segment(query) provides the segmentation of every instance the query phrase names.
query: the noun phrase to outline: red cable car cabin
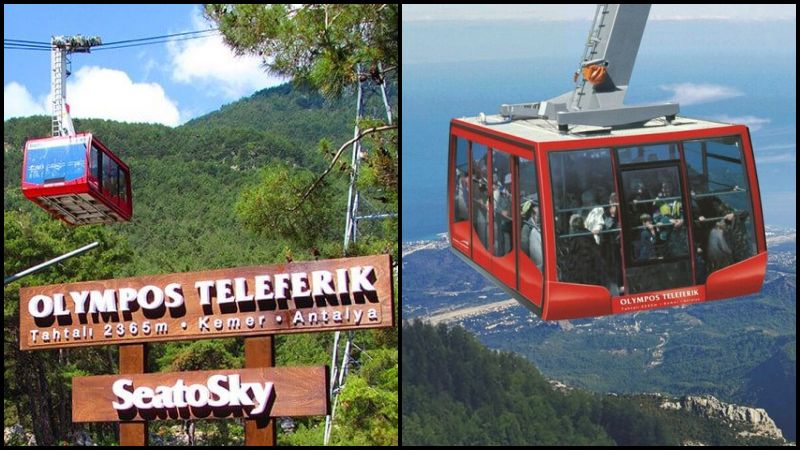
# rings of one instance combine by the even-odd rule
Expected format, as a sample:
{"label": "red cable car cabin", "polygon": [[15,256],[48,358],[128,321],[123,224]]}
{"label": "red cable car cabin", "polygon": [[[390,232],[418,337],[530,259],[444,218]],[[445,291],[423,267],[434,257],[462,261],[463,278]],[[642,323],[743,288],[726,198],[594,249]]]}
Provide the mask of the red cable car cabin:
{"label": "red cable car cabin", "polygon": [[504,121],[497,115],[482,123],[479,118],[453,119],[450,126],[449,177],[449,235],[454,252],[545,320],[582,318],[721,299],[758,292],[762,284],[767,262],[765,235],[755,165],[747,127],[679,117],[670,124],[658,118],[641,125],[614,129],[578,126],[563,135],[551,121],[539,119]]}
{"label": "red cable car cabin", "polygon": [[101,142],[90,133],[81,133],[74,136],[53,137],[26,141],[23,165],[22,188],[23,194],[55,217],[73,225],[79,225],[130,221],[132,214],[132,203],[129,168]]}

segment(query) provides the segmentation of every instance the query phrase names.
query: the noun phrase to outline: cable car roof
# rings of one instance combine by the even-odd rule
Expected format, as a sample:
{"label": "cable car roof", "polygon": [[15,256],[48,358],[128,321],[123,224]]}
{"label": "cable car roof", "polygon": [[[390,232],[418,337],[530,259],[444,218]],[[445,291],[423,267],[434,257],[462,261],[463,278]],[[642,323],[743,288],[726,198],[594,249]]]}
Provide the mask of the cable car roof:
{"label": "cable car roof", "polygon": [[486,115],[484,124],[478,116],[455,119],[487,130],[485,131],[503,133],[534,142],[546,142],[587,139],[601,137],[616,137],[658,134],[662,133],[700,130],[717,128],[730,125],[725,123],[678,116],[671,124],[662,118],[653,119],[641,125],[613,128],[581,125],[577,125],[571,128],[568,133],[559,133],[557,124],[553,121],[542,119],[530,119],[509,121],[498,115]]}

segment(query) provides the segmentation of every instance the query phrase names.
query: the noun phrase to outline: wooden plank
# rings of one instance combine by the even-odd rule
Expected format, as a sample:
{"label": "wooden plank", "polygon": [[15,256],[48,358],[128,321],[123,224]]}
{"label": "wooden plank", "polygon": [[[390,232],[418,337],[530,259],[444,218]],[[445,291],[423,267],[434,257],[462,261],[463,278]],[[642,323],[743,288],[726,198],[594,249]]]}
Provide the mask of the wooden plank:
{"label": "wooden plank", "polygon": [[[233,392],[232,398],[243,398],[236,394],[246,387],[243,383],[259,383],[263,389],[265,383],[273,383],[272,392],[264,410],[258,417],[326,415],[328,408],[328,400],[326,388],[326,366],[313,367],[291,367],[201,371],[168,373],[124,374],[73,378],[73,422],[164,420],[162,419],[211,419],[240,417],[244,418],[251,417],[250,413],[258,408],[261,397],[257,398],[252,389],[247,389],[242,395],[250,399],[251,405],[229,403],[220,407],[203,406],[198,403],[167,407],[143,409],[133,406],[124,410],[114,409],[112,403],[116,402],[124,407],[128,398],[137,396],[125,394],[124,399],[114,393],[113,386],[117,380],[126,379],[132,382],[123,386],[129,394],[143,387],[142,393],[160,386],[168,390],[169,399],[186,402],[188,397],[198,401],[203,398],[199,386],[187,390],[186,386],[201,385],[208,389],[211,383],[213,389],[224,388]],[[239,375],[239,384],[232,378],[223,379],[221,383],[208,382],[213,375]],[[154,402],[152,393],[147,393],[140,399],[149,407]]]}
{"label": "wooden plank", "polygon": [[[245,368],[274,367],[274,342],[272,336],[260,336],[256,337],[245,338]],[[253,419],[245,419],[245,446],[275,446],[277,441],[276,434],[275,419],[269,419],[265,417]]]}
{"label": "wooden plank", "polygon": [[363,257],[161,275],[24,288],[20,289],[20,348],[25,350],[222,337],[389,327],[394,326],[391,261],[388,254]]}
{"label": "wooden plank", "polygon": [[[135,344],[133,345],[121,345],[119,352],[119,365],[121,374],[144,373],[146,362],[146,344]],[[119,435],[121,446],[144,446],[148,445],[148,427],[147,422],[121,422]]]}

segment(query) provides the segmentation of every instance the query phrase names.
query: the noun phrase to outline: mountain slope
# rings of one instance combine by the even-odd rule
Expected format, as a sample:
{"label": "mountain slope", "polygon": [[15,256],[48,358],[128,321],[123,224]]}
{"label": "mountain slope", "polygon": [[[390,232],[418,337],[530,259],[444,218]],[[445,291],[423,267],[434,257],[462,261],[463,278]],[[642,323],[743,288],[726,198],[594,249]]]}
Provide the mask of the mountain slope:
{"label": "mountain slope", "polygon": [[405,247],[403,303],[404,317],[446,318],[467,328],[490,348],[512,351],[529,359],[547,376],[591,391],[620,393],[657,392],[678,396],[712,394],[723,401],[765,407],[788,439],[796,437],[796,363],[794,343],[796,339],[796,290],[794,230],[773,229],[769,238],[769,267],[763,289],[758,295],[705,304],[572,321],[544,322],[522,307],[494,308],[509,299],[505,293],[480,277],[451,253],[444,243],[423,242]]}
{"label": "mountain slope", "polygon": [[[295,104],[301,99],[314,94],[297,94],[289,84],[259,92],[248,98],[175,129],[159,125],[118,123],[104,120],[76,120],[76,129],[94,133],[131,167],[135,218],[129,223],[112,226],[117,232],[128,237],[139,252],[131,273],[155,273],[170,270],[180,271],[282,260],[285,246],[279,239],[264,239],[249,233],[242,233],[232,208],[243,187],[258,181],[258,169],[276,160],[318,171],[325,162],[316,149],[317,135],[344,141],[352,134],[343,107],[350,99],[341,99],[342,107],[325,103],[303,109]],[[23,143],[27,138],[46,136],[49,131],[49,120],[46,116],[7,120],[4,125],[4,209],[32,211],[39,217],[44,217],[40,210],[22,196],[19,187]],[[339,209],[343,213],[330,223],[331,239],[338,238],[343,228],[346,196],[342,195]],[[346,187],[346,177],[334,177],[330,179],[344,194]],[[311,258],[311,250],[293,249],[295,259]],[[242,105],[248,105],[247,122],[239,121]]]}
{"label": "mountain slope", "polygon": [[[685,409],[664,407],[670,400],[657,396],[601,396],[564,388],[545,379],[534,366],[519,356],[487,350],[462,328],[441,325],[435,328],[418,321],[403,327],[403,443],[409,445],[673,445],[692,443],[708,445],[783,444],[783,440],[760,435],[748,435],[756,430],[746,422],[715,419]],[[747,414],[764,414],[752,409]]]}
{"label": "mountain slope", "polygon": [[[315,97],[286,85],[266,90],[184,126],[173,128],[157,125],[121,123],[102,120],[76,120],[77,130],[94,133],[131,167],[135,218],[129,223],[71,229],[60,224],[22,196],[20,182],[23,143],[29,138],[49,135],[48,117],[15,118],[4,122],[4,209],[6,217],[37,236],[55,227],[81,244],[87,230],[102,231],[126,242],[127,264],[106,264],[107,272],[83,272],[81,280],[156,274],[285,262],[290,257],[297,261],[313,259],[315,250],[268,232],[257,234],[244,229],[233,208],[243,189],[260,182],[261,169],[276,163],[317,173],[328,163],[315,145],[323,135],[336,144],[352,137],[353,97],[345,97],[338,103],[305,104],[299,99]],[[360,365],[352,369],[352,383],[345,389],[333,435],[333,444],[387,445],[397,444],[397,329],[356,332],[354,358]],[[28,353],[20,353],[16,345],[17,293],[24,280],[6,288],[6,345],[4,349],[7,388],[5,415],[8,426],[19,422],[27,431],[43,425],[30,416],[30,379],[54,380],[49,397],[38,396],[38,404],[69,405],[69,380],[78,369],[88,374],[116,373],[116,347],[91,347],[63,352],[73,365],[65,369],[60,352],[37,355],[34,373],[20,369],[19,361],[28,361]],[[243,339],[220,339],[150,344],[151,370],[166,371],[240,367],[243,355]],[[279,365],[329,365],[333,333],[311,333],[276,337],[276,356]],[[335,194],[323,223],[324,234],[315,242],[324,257],[339,257],[346,205],[347,173],[336,170],[326,178]],[[281,444],[320,445],[324,418],[299,418],[292,422],[295,432],[278,432]],[[212,431],[216,438],[203,441],[207,444],[233,445],[242,436],[235,423],[227,421],[199,421],[197,430]],[[44,259],[29,262],[31,252],[39,256],[40,242],[18,238],[15,254],[6,248],[6,268],[12,259],[25,268]],[[65,440],[74,430],[67,407],[41,409],[54,418],[56,437]],[[96,442],[115,442],[113,427],[101,426],[88,428]],[[64,270],[53,269],[40,273],[40,285],[66,281],[55,277]],[[169,434],[176,433],[161,422],[150,428]],[[244,103],[249,108],[244,115],[237,115]]]}

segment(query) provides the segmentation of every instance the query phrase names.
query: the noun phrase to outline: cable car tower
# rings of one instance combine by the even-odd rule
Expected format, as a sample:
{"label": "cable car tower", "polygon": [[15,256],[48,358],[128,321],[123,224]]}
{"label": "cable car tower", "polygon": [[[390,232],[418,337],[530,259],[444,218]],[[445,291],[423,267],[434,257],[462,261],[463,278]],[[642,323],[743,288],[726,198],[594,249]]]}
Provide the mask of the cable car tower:
{"label": "cable car tower", "polygon": [[[361,195],[357,185],[359,169],[362,161],[366,155],[363,150],[360,139],[354,142],[352,146],[350,181],[344,238],[344,253],[347,255],[350,244],[357,241],[359,221],[373,221],[396,217],[396,213],[388,213],[372,206],[366,197]],[[330,394],[333,404],[330,415],[326,417],[324,436],[324,445],[328,445],[338,402],[338,395],[344,387],[351,362],[350,352],[353,345],[354,331],[348,331],[341,358],[341,363],[337,362],[341,331],[336,331],[332,350],[331,363]],[[388,125],[392,124],[393,118],[386,90],[386,80],[380,62],[374,70],[369,74],[361,72],[361,64],[356,66],[356,72],[358,82],[357,91],[356,123],[354,129],[354,137],[358,137],[361,131],[360,123],[364,116],[368,93],[375,93],[375,88],[379,89],[385,110]]]}
{"label": "cable car tower", "polygon": [[89,133],[76,133],[71,119],[69,106],[66,100],[66,79],[71,73],[70,54],[75,53],[89,53],[91,48],[102,44],[100,37],[77,36],[53,36],[51,40],[51,137],[28,140],[25,145],[22,180],[22,190],[24,195],[56,218],[72,225],[80,225],[130,221],[132,214],[132,196],[130,184],[130,172],[128,166],[96,137]]}
{"label": "cable car tower", "polygon": [[679,105],[675,103],[637,106],[627,106],[623,103],[651,5],[647,4],[624,5],[614,4],[599,4],[586,44],[584,55],[574,76],[575,88],[555,98],[539,103],[501,105],[501,115],[511,119],[539,118],[557,121],[559,131],[566,132],[569,125],[612,126],[644,122],[657,117],[664,117],[668,120],[674,119],[679,111]]}
{"label": "cable car tower", "polygon": [[87,37],[77,36],[54,36],[51,40],[52,47],[51,56],[51,83],[52,105],[52,136],[74,136],[75,132],[69,112],[69,107],[66,101],[66,79],[71,73],[71,60],[69,56],[72,53],[90,53],[91,47],[103,44],[99,36]]}

